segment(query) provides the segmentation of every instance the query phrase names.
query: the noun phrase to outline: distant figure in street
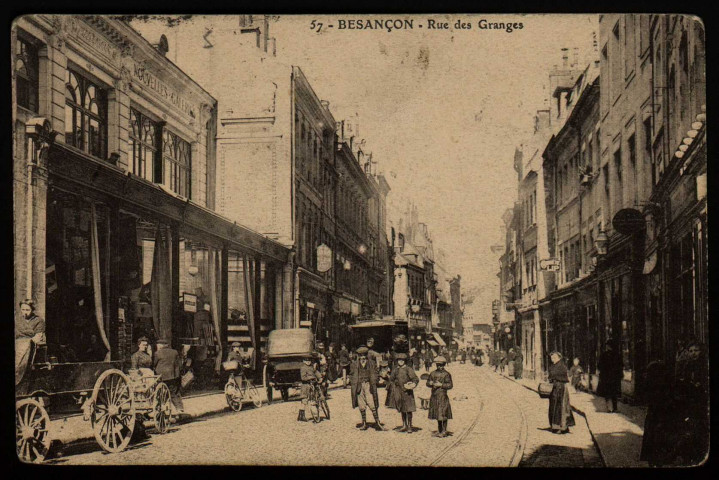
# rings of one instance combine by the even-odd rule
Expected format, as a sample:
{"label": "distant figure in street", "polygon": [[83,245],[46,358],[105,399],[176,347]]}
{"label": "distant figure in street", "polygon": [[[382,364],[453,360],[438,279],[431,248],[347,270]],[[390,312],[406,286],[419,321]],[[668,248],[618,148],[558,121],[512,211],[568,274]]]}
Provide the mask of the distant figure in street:
{"label": "distant figure in street", "polygon": [[466,349],[463,349],[461,350],[460,363],[465,365],[467,357],[467,353]]}
{"label": "distant figure in street", "polygon": [[382,355],[374,349],[375,340],[372,336],[367,339],[366,345],[368,350],[367,357],[370,362],[373,362],[376,368],[379,368],[380,363]]}
{"label": "distant figure in street", "polygon": [[430,399],[428,418],[431,420],[437,420],[438,424],[438,431],[436,436],[441,437],[448,437],[447,426],[448,419],[452,419],[452,411],[447,391],[453,388],[453,384],[451,374],[445,370],[446,360],[441,356],[437,356],[435,360],[437,369],[431,372],[427,381],[427,386],[433,390]]}
{"label": "distant figure in street", "polygon": [[[300,368],[300,372],[301,388],[300,387],[301,405],[298,414],[297,421],[305,422],[309,421],[309,417],[311,417],[311,413],[309,409],[309,397],[311,388],[310,384],[314,382],[320,382],[323,376],[314,367],[312,354],[307,354],[302,358],[303,364]],[[316,424],[318,422],[313,420]]]}
{"label": "distant figure in street", "polygon": [[347,388],[348,384],[347,376],[350,363],[350,357],[349,353],[345,344],[342,344],[338,356],[339,370],[341,373],[344,388]]}
{"label": "distant figure in street", "polygon": [[352,365],[350,371],[350,379],[352,406],[354,408],[359,407],[362,422],[359,428],[364,431],[369,428],[366,421],[366,409],[369,408],[375,420],[376,429],[382,431],[387,430],[380,421],[378,411],[379,404],[377,391],[378,375],[376,363],[368,359],[368,347],[361,347],[357,349],[358,359]]}
{"label": "distant figure in street", "polygon": [[180,391],[181,384],[180,369],[182,362],[179,353],[170,346],[168,341],[164,339],[157,340],[157,349],[153,363],[156,374],[160,375],[162,380],[167,386],[170,392],[171,400],[177,414],[184,414],[184,407]]}
{"label": "distant figure in street", "polygon": [[521,349],[517,348],[514,360],[514,379],[521,379],[523,374],[523,355]]}
{"label": "distant figure in street", "polygon": [[407,353],[398,353],[395,355],[397,366],[393,370],[390,376],[390,383],[392,384],[390,404],[389,407],[395,409],[401,413],[403,422],[403,426],[399,428],[399,432],[413,433],[412,420],[412,415],[416,408],[413,389],[417,386],[419,380],[413,369],[406,364],[407,357]]}
{"label": "distant figure in street", "polygon": [[432,350],[428,348],[424,357],[424,361],[425,371],[429,372],[433,362],[433,359]]}
{"label": "distant figure in street", "polygon": [[326,356],[327,358],[327,379],[330,383],[334,383],[336,380],[338,375],[337,372],[337,364],[338,360],[335,343],[330,343],[328,349]]}
{"label": "distant figure in street", "polygon": [[577,356],[573,360],[573,364],[569,371],[570,383],[573,388],[575,392],[581,390],[581,378],[583,373],[584,373],[582,368],[580,365],[580,360]]}
{"label": "distant figure in street", "polygon": [[499,368],[500,366],[500,373],[503,374],[505,373],[505,369],[508,362],[508,359],[507,352],[503,350],[500,353]]}
{"label": "distant figure in street", "polygon": [[415,371],[419,371],[422,362],[418,351],[415,348],[412,353],[411,357],[412,363],[412,365]]}
{"label": "distant figure in street", "polygon": [[601,354],[598,362],[599,380],[597,390],[597,395],[605,398],[608,412],[613,413],[617,411],[617,397],[621,394],[622,364],[621,358],[615,352],[612,346],[611,342],[607,342],[605,351]]}
{"label": "distant figure in street", "polygon": [[552,386],[552,390],[549,399],[549,409],[548,414],[551,432],[563,434],[569,433],[569,427],[575,425],[575,421],[572,413],[567,385],[569,381],[567,368],[560,353],[556,351],[550,354],[551,363],[548,369],[548,379]]}

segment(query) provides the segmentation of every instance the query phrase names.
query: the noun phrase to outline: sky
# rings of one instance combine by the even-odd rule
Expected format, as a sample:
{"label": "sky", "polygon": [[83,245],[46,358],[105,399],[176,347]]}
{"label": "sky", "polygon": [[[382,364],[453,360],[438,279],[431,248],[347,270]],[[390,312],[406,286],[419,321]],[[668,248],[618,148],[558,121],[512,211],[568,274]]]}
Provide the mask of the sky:
{"label": "sky", "polygon": [[[300,66],[319,98],[327,101],[336,120],[358,115],[359,133],[395,193],[412,199],[418,207],[420,220],[427,224],[436,249],[445,250],[450,274],[461,274],[463,287],[477,287],[491,296],[497,283],[498,255],[490,252],[490,246],[503,243],[501,214],[516,201],[517,179],[513,166],[514,149],[531,136],[535,111],[546,107],[548,70],[562,62],[562,48],[579,48],[579,66],[586,66],[593,49],[593,32],[599,33],[597,15],[451,15],[371,16],[279,16],[272,21],[269,34],[276,38],[278,60]],[[413,30],[339,30],[338,19],[367,19],[411,18],[414,22]],[[489,22],[520,23],[524,26],[509,33],[502,29],[477,29],[480,18]],[[450,30],[427,30],[428,19],[449,23]],[[197,25],[212,24],[212,17],[195,17]],[[452,28],[457,20],[472,25],[470,30]],[[324,25],[320,32],[311,28],[312,19]],[[172,59],[172,35],[168,35]]]}

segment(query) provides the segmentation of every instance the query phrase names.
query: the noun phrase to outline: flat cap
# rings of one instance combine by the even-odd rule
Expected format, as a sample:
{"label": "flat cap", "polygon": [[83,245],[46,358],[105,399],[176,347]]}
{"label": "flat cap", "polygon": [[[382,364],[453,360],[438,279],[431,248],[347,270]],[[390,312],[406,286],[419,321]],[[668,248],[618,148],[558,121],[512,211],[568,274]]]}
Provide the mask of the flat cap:
{"label": "flat cap", "polygon": [[434,362],[437,364],[446,364],[447,362],[445,357],[440,355],[440,356],[435,357]]}
{"label": "flat cap", "polygon": [[365,346],[359,346],[361,347],[357,348],[356,353],[359,355],[365,355],[368,353],[369,349]]}

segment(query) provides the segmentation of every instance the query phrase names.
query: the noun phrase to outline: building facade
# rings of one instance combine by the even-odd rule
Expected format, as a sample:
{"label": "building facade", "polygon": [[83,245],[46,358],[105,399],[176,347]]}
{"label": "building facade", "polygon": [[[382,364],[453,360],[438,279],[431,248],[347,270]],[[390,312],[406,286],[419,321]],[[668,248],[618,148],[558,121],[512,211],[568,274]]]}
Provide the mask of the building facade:
{"label": "building facade", "polygon": [[[214,182],[216,164],[215,143],[218,102],[167,58],[167,41],[149,42],[123,21],[94,16],[30,15],[17,19],[12,30],[14,150],[15,282],[16,303],[27,297],[35,299],[38,314],[46,318],[48,352],[62,361],[97,361],[98,350],[90,351],[89,344],[98,343],[106,350],[105,359],[127,360],[139,336],[165,340],[198,361],[197,375],[211,383],[228,342],[229,299],[234,296],[243,298],[247,329],[255,332],[262,316],[273,317],[275,286],[270,277],[284,265],[288,251],[283,246],[217,214]],[[242,284],[234,282],[229,266],[233,261],[245,264]],[[251,333],[250,344],[259,351],[259,340]]]}

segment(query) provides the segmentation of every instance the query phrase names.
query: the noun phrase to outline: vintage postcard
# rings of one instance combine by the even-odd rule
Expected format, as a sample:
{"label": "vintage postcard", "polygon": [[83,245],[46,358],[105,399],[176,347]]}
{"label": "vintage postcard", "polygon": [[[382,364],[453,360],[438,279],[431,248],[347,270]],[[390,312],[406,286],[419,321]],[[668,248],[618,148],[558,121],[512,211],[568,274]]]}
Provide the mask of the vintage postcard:
{"label": "vintage postcard", "polygon": [[57,465],[209,465],[536,467],[603,467],[695,466],[706,462],[709,446],[706,99],[705,27],[699,16],[648,14],[138,15],[23,15],[11,25],[16,444],[19,461]]}

